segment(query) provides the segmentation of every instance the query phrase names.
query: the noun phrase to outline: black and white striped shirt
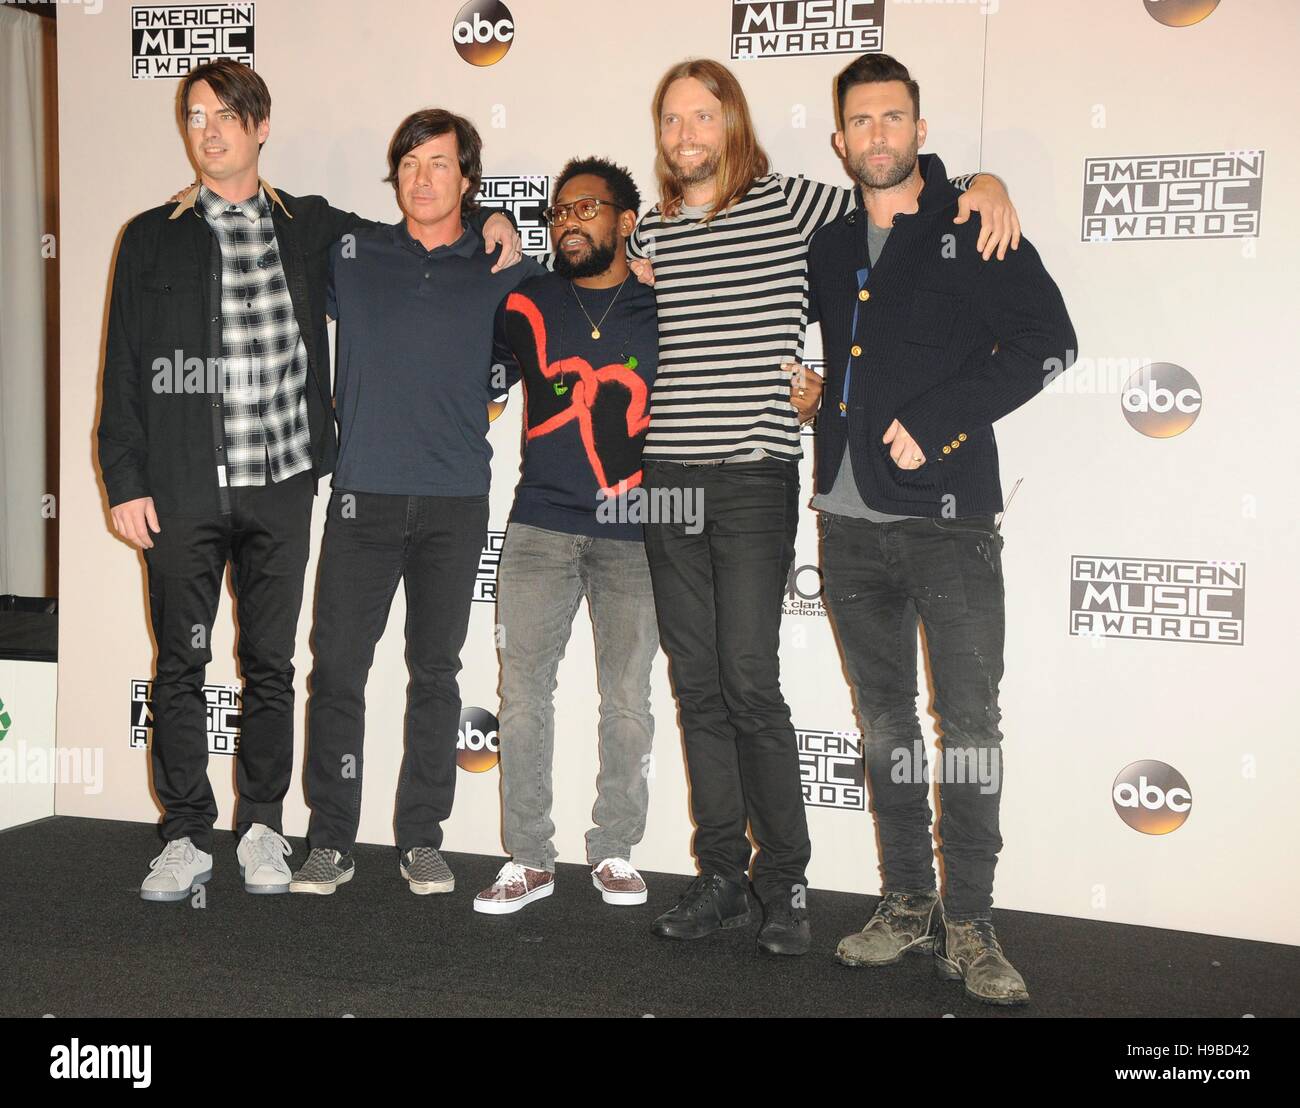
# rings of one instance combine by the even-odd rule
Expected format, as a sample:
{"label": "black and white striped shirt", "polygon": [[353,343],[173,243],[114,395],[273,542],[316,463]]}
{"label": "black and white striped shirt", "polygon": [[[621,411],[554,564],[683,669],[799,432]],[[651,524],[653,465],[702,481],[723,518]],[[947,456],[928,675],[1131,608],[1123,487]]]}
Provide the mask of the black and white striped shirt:
{"label": "black and white striped shirt", "polygon": [[807,244],[814,232],[856,206],[855,190],[773,173],[755,179],[751,189],[725,212],[705,224],[703,208],[683,206],[680,216],[665,219],[657,205],[640,220],[629,243],[629,254],[652,260],[658,309],[660,354],[644,451],[645,458],[701,462],[769,455],[795,459],[802,455],[797,414],[789,402],[790,380],[782,365],[802,359],[807,316]]}

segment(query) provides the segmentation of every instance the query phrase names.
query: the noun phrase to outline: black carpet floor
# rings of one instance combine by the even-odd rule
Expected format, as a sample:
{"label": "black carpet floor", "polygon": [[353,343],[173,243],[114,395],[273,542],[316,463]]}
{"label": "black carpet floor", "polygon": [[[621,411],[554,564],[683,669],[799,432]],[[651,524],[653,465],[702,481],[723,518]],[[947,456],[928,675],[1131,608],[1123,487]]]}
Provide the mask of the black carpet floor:
{"label": "black carpet floor", "polygon": [[[191,1016],[865,1016],[1026,1018],[1036,1016],[1295,1016],[1300,1013],[1300,947],[1008,911],[995,919],[1006,950],[1029,984],[1034,1002],[1025,1010],[990,1009],[964,998],[959,985],[938,980],[926,955],[883,970],[849,970],[832,959],[838,938],[861,927],[875,905],[872,897],[812,890],[814,949],[806,957],[774,959],[756,953],[753,927],[688,944],[657,940],[647,929],[652,918],[672,905],[690,878],[647,873],[651,899],[642,907],[604,906],[584,866],[560,866],[555,895],[510,917],[487,917],[471,911],[472,896],[492,881],[502,858],[447,854],[458,885],[454,894],[414,897],[400,877],[393,847],[359,846],[355,879],[332,896],[247,896],[238,877],[234,835],[219,833],[205,905],[145,903],[137,888],[160,844],[152,825],[58,817],[0,833],[0,1016]],[[295,862],[304,858],[304,843],[293,839]]]}

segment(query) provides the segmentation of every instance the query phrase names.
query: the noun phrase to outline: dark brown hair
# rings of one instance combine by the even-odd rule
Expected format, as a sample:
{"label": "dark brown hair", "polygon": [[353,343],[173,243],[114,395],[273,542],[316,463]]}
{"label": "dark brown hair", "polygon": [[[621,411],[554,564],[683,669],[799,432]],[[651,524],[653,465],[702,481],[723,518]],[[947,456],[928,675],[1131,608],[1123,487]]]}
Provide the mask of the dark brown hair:
{"label": "dark brown hair", "polygon": [[660,196],[660,210],[666,216],[676,215],[682,201],[682,191],[664,156],[660,140],[663,103],[670,87],[677,79],[695,78],[721,103],[725,135],[718,165],[715,198],[706,218],[711,219],[743,196],[752,186],[754,179],[769,173],[768,158],[758,142],[744,93],[734,75],[723,64],[707,59],[691,59],[674,66],[661,78],[651,103],[656,137],[656,157],[655,168]]}
{"label": "dark brown hair", "polygon": [[206,81],[222,104],[237,113],[246,132],[269,118],[271,110],[271,98],[268,87],[262,77],[245,65],[229,59],[220,59],[199,66],[189,72],[181,84],[178,93],[177,109],[182,128],[188,127],[188,99],[191,88],[199,81]]}
{"label": "dark brown hair", "polygon": [[400,124],[391,141],[388,151],[389,175],[383,179],[396,189],[401,160],[412,150],[432,138],[451,132],[455,134],[460,174],[470,183],[461,199],[461,214],[467,216],[478,209],[476,198],[482,179],[482,142],[477,130],[469,120],[440,108],[429,108],[412,113]]}
{"label": "dark brown hair", "polygon": [[919,85],[912,79],[907,67],[891,56],[879,53],[868,53],[860,56],[841,71],[836,80],[837,110],[841,130],[844,124],[843,115],[846,95],[851,88],[861,84],[900,81],[905,85],[912,99],[915,120],[920,120]]}

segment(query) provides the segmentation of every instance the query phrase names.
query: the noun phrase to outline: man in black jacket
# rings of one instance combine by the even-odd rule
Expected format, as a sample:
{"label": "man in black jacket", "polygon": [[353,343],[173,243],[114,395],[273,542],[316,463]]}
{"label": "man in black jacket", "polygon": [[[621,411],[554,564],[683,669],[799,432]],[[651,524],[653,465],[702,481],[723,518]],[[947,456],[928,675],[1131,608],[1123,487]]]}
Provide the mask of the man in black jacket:
{"label": "man in black jacket", "polygon": [[[905,952],[934,949],[940,975],[964,981],[967,994],[989,1003],[1018,1004],[1029,1000],[1023,980],[1000,949],[991,921],[993,875],[999,848],[1001,769],[998,688],[1003,669],[1004,593],[997,514],[1003,509],[993,423],[1034,396],[1046,384],[1048,365],[1072,362],[1076,340],[1061,294],[1026,241],[1000,265],[984,265],[976,246],[979,224],[953,225],[957,195],[938,157],[916,153],[926,138],[917,88],[905,67],[886,55],[868,54],[848,66],[837,79],[840,125],[835,144],[861,189],[862,205],[815,234],[809,248],[810,315],[823,324],[826,382],[800,369],[791,400],[806,419],[820,398],[816,445],[816,483],[826,603],[836,630],[864,731],[866,766],[881,845],[884,895],[864,930],[842,941],[836,955],[846,965],[875,966],[897,963]],[[936,892],[926,759],[917,714],[917,617],[923,622],[943,737],[940,783],[946,905]]]}
{"label": "man in black jacket", "polygon": [[297,198],[258,178],[258,153],[270,130],[270,95],[261,77],[236,62],[220,61],[192,70],[179,89],[178,107],[200,182],[178,203],[152,209],[130,221],[120,243],[111,297],[98,439],[100,465],[117,534],[144,551],[157,656],[153,688],[153,785],[163,809],[163,848],[140,889],[144,900],[177,901],[210,875],[215,802],[208,780],[203,680],[222,580],[228,561],[238,605],[243,709],[237,768],[239,860],[248,892],[286,892],[289,884],[288,844],[281,834],[281,803],[290,783],[293,745],[293,656],[308,550],[312,499],[318,478],[332,470],[337,452],[324,321],[329,246],[365,221],[314,196]]}

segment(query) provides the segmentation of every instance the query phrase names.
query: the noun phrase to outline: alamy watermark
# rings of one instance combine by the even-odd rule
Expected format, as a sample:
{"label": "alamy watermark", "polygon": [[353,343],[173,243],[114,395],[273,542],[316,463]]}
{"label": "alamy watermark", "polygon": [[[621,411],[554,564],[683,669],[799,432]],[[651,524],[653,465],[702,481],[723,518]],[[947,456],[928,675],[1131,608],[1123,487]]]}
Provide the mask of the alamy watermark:
{"label": "alamy watermark", "polygon": [[[945,745],[937,759],[937,770],[941,784],[979,784],[981,794],[988,795],[1000,791],[1000,748],[996,746],[958,747]],[[916,739],[909,747],[895,747],[890,754],[891,765],[890,778],[893,783],[930,784],[933,779],[930,762],[926,757],[924,743]]]}
{"label": "alamy watermark", "polygon": [[87,795],[98,795],[103,791],[104,781],[103,764],[104,756],[103,747],[64,747],[50,748],[38,746],[29,747],[25,740],[19,739],[16,743],[0,746],[0,784],[67,785],[80,785]]}
{"label": "alamy watermark", "polygon": [[649,489],[637,486],[618,495],[610,495],[603,489],[597,495],[596,520],[601,523],[640,524],[682,523],[686,534],[699,534],[703,528],[704,489],[697,487],[657,487]]}

